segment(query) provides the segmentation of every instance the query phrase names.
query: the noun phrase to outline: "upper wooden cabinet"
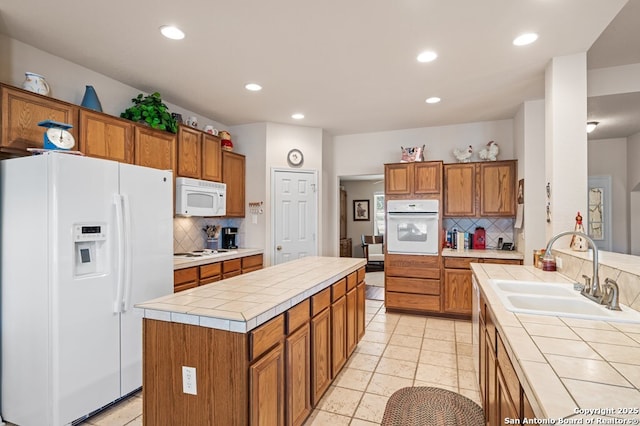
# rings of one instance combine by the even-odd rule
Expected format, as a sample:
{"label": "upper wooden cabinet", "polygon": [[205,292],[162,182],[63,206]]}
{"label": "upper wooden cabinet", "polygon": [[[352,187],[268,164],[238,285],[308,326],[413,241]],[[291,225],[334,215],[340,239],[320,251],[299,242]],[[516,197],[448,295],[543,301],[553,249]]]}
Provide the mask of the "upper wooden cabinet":
{"label": "upper wooden cabinet", "polygon": [[80,109],[79,117],[80,121],[79,130],[80,134],[79,143],[79,150],[88,156],[112,160],[130,164],[134,163],[134,124],[130,121],[91,111],[84,109]]}
{"label": "upper wooden cabinet", "polygon": [[226,217],[245,217],[245,157],[246,156],[225,150],[222,153],[222,173],[223,177],[222,181],[227,185],[226,191],[227,195],[226,202]]}
{"label": "upper wooden cabinet", "polygon": [[444,217],[510,217],[515,216],[516,208],[516,194],[517,160],[511,160],[502,161],[475,163],[444,164]]}
{"label": "upper wooden cabinet", "polygon": [[177,176],[214,181],[221,181],[222,179],[220,139],[216,136],[185,126],[179,126],[177,141]]}
{"label": "upper wooden cabinet", "polygon": [[[1,129],[0,150],[4,156],[21,156],[28,155],[26,148],[42,148],[45,128],[38,126],[38,122],[48,119],[69,124],[74,127],[69,130],[78,142],[78,107],[70,104],[20,89],[2,85],[0,89],[2,93],[1,110]],[[73,149],[78,150],[77,144]]]}
{"label": "upper wooden cabinet", "polygon": [[139,126],[135,126],[135,138],[134,136],[135,146],[134,150],[135,156],[135,164],[143,166],[165,170],[175,170],[176,164],[176,135],[163,131],[155,130],[149,127]]}
{"label": "upper wooden cabinet", "polygon": [[423,162],[401,163],[385,164],[385,194],[390,195],[434,194],[440,194],[442,186],[442,161],[433,161],[431,162]]}
{"label": "upper wooden cabinet", "polygon": [[221,143],[220,138],[203,132],[202,137],[202,167],[201,178],[205,180],[217,181],[218,182],[222,181],[222,166]]}

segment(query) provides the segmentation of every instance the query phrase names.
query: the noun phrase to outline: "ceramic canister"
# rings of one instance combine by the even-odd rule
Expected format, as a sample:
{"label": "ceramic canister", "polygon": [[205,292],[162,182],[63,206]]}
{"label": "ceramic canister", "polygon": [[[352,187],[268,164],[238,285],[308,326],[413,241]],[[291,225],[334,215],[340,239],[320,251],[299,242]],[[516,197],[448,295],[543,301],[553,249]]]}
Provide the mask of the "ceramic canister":
{"label": "ceramic canister", "polygon": [[44,77],[45,76],[29,72],[25,72],[25,80],[22,85],[23,89],[39,94],[44,95],[50,95],[50,88]]}

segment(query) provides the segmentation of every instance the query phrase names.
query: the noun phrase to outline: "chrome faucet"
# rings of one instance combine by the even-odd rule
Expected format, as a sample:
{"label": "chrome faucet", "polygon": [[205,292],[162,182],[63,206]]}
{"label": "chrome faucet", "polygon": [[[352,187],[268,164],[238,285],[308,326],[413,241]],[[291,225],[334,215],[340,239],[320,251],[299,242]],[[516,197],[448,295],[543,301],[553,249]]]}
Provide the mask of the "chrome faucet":
{"label": "chrome faucet", "polygon": [[604,287],[605,293],[603,296],[603,302],[606,303],[608,309],[612,310],[616,310],[620,311],[621,309],[619,305],[619,288],[615,280],[606,277]]}
{"label": "chrome faucet", "polygon": [[586,234],[576,231],[565,231],[567,232],[562,232],[552,237],[549,241],[545,250],[543,260],[553,260],[553,257],[551,253],[551,248],[553,244],[558,238],[569,235],[573,235],[581,237],[588,241],[593,251],[593,257],[592,261],[593,265],[593,272],[591,282],[585,278],[587,284],[581,292],[582,295],[600,304],[603,304],[603,293],[600,286],[598,272],[598,249],[593,239]]}

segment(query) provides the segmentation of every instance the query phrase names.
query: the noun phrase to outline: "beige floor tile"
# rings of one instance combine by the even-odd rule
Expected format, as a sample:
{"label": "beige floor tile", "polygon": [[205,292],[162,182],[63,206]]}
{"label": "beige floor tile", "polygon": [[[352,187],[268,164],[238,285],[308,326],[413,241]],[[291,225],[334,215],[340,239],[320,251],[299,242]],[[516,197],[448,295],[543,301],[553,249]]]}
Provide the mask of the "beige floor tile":
{"label": "beige floor tile", "polygon": [[472,344],[472,338],[471,333],[456,332],[455,337],[456,342]]}
{"label": "beige floor tile", "polygon": [[351,426],[377,426],[381,423],[374,422],[371,422],[364,420],[354,418],[351,422],[350,425]]}
{"label": "beige floor tile", "polygon": [[385,396],[390,396],[399,389],[406,387],[411,387],[413,384],[413,379],[386,375],[375,373],[366,389],[366,393],[367,393]]}
{"label": "beige floor tile", "polygon": [[455,353],[449,353],[439,352],[428,350],[422,350],[420,354],[419,363],[424,364],[428,364],[436,366],[451,368],[453,369],[457,367],[457,361]]}
{"label": "beige floor tile", "polygon": [[481,407],[482,407],[482,403],[480,393],[481,392],[473,390],[465,389],[460,389],[459,393],[464,396],[470,399]]}
{"label": "beige floor tile", "polygon": [[334,386],[332,385],[320,401],[317,408],[324,411],[345,416],[353,416],[363,394],[363,392]]}
{"label": "beige floor tile", "polygon": [[396,328],[396,323],[377,322],[373,321],[366,327],[366,331],[371,331],[387,333],[393,333],[395,328]]}
{"label": "beige floor tile", "polygon": [[425,330],[424,337],[427,338],[437,340],[451,341],[455,341],[455,332],[451,330],[432,329],[428,328]]}
{"label": "beige floor tile", "polygon": [[394,376],[413,379],[415,374],[417,363],[408,361],[391,359],[389,358],[381,358],[379,363],[375,370],[376,373],[384,374]]}
{"label": "beige floor tile", "polygon": [[472,323],[473,322],[469,321],[456,320],[455,323],[455,329],[458,334],[458,332],[467,333],[471,333],[472,331]]}
{"label": "beige floor tile", "polygon": [[386,322],[390,323],[397,324],[400,318],[400,314],[394,314],[386,313],[382,310],[381,310],[374,316],[373,321],[380,322]]}
{"label": "beige floor tile", "polygon": [[456,345],[454,341],[445,341],[433,339],[426,338],[423,339],[422,350],[428,350],[438,352],[451,353],[456,354]]}
{"label": "beige floor tile", "polygon": [[475,371],[475,365],[473,357],[469,356],[462,355],[458,355],[457,358],[457,365],[459,370]]}
{"label": "beige floor tile", "polygon": [[453,320],[438,318],[427,318],[427,324],[426,328],[434,330],[434,329],[455,332],[455,321]]}
{"label": "beige floor tile", "polygon": [[458,384],[458,373],[457,369],[430,365],[428,364],[418,364],[415,379],[427,382],[441,384],[447,386],[456,387]]}
{"label": "beige floor tile", "polygon": [[406,315],[402,315],[398,322],[399,325],[405,326],[420,327],[424,328],[427,321],[427,318],[420,316]]}
{"label": "beige floor tile", "polygon": [[415,362],[417,362],[420,355],[420,349],[402,346],[398,346],[389,344],[384,352],[382,356],[386,358],[390,358]]}
{"label": "beige floor tile", "polygon": [[361,391],[365,391],[373,373],[371,371],[359,370],[352,368],[344,368],[334,382],[335,385],[341,387]]}
{"label": "beige floor tile", "polygon": [[387,343],[391,337],[393,333],[388,333],[373,331],[368,331],[368,329],[362,339],[362,341],[368,341],[382,343]]}
{"label": "beige floor tile", "polygon": [[137,394],[136,396],[129,398],[110,408],[88,419],[83,424],[102,426],[125,425],[141,416],[142,412],[142,399]]}
{"label": "beige floor tile", "polygon": [[356,347],[356,352],[365,354],[381,356],[385,349],[387,345],[386,343],[380,343],[364,341],[360,341]]}
{"label": "beige floor tile", "polygon": [[459,355],[472,356],[473,354],[473,349],[471,344],[458,342],[456,345],[457,349],[457,354]]}
{"label": "beige floor tile", "polygon": [[303,426],[324,426],[328,425],[345,426],[349,425],[351,418],[347,416],[344,416],[316,409],[312,413]]}
{"label": "beige floor tile", "polygon": [[132,422],[126,423],[126,425],[124,426],[142,426],[143,424],[143,419],[141,414],[140,416],[131,421]]}
{"label": "beige floor tile", "polygon": [[475,371],[458,370],[458,385],[460,389],[467,389],[472,390],[479,391],[478,379],[476,375]]}
{"label": "beige floor tile", "polygon": [[394,333],[388,342],[391,345],[401,346],[409,348],[415,348],[420,349],[422,345],[422,338],[413,336],[409,336],[396,333]]}
{"label": "beige floor tile", "polygon": [[396,334],[411,336],[422,338],[424,334],[424,327],[418,326],[405,326],[399,323],[396,328],[395,331]]}
{"label": "beige floor tile", "polygon": [[363,353],[355,352],[348,361],[346,367],[356,369],[368,371],[374,371],[380,359],[380,357],[374,355],[370,355]]}
{"label": "beige floor tile", "polygon": [[374,422],[379,424],[381,422],[388,399],[388,397],[366,393],[363,396],[354,416],[355,418]]}
{"label": "beige floor tile", "polygon": [[456,386],[448,386],[440,383],[436,383],[428,382],[420,380],[414,380],[414,386],[419,387],[417,386],[426,387],[432,387],[444,389],[449,390],[454,392],[458,392],[458,387]]}

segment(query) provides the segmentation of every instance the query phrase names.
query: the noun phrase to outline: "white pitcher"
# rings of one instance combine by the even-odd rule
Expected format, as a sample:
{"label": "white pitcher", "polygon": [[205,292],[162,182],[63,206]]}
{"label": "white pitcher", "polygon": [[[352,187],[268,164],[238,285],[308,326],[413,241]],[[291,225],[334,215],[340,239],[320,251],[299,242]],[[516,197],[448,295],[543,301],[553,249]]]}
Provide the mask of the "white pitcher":
{"label": "white pitcher", "polygon": [[44,77],[45,76],[29,72],[25,72],[26,77],[23,83],[22,88],[29,91],[39,94],[44,95],[49,95],[50,91],[50,88]]}

